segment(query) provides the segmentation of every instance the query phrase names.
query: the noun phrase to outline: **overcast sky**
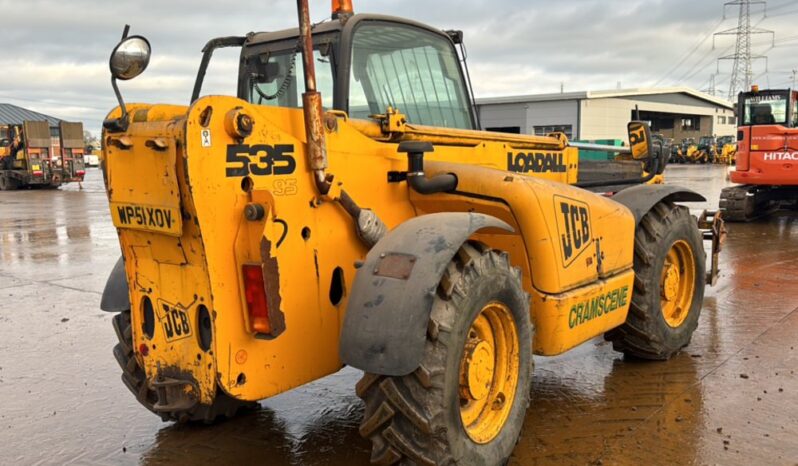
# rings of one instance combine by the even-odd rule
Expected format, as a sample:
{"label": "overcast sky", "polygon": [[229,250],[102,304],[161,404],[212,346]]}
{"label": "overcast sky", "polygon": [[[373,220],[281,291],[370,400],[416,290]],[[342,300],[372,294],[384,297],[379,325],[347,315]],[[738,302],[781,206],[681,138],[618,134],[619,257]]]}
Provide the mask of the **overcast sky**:
{"label": "overcast sky", "polygon": [[[706,90],[712,73],[717,72],[716,57],[734,52],[734,36],[717,37],[714,49],[711,33],[736,27],[738,9],[729,7],[724,21],[722,0],[392,0],[354,0],[355,11],[408,17],[444,29],[463,29],[469,54],[468,61],[477,98],[560,91],[561,82],[566,91],[624,88],[684,85]],[[2,51],[0,55],[0,102],[12,103],[68,120],[82,120],[93,133],[98,134],[103,116],[115,103],[106,61],[126,22],[131,25],[132,33],[146,36],[152,44],[153,58],[145,74],[120,86],[127,101],[188,103],[203,45],[213,37],[296,26],[296,3],[291,0],[239,0],[235,2],[216,0],[0,0]],[[791,32],[798,17],[798,0],[768,0],[768,17],[763,18],[760,6],[752,7],[752,24],[776,31],[776,46],[772,49],[770,35],[754,37],[754,52],[769,55],[768,75],[763,61],[754,62],[755,80],[762,86],[789,86],[793,82],[792,70],[798,68],[798,34]],[[218,93],[235,93],[237,57],[234,53],[216,55],[205,87]],[[328,18],[330,0],[309,0],[313,22]],[[715,83],[721,95],[727,94],[731,62],[722,63]]]}

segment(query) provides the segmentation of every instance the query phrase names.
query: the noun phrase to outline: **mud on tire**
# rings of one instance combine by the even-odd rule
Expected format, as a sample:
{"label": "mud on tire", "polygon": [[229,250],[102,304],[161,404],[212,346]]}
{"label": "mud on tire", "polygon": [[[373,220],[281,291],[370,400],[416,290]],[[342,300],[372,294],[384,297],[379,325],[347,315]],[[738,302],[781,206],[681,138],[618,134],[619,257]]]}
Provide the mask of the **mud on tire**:
{"label": "mud on tire", "polygon": [[112,323],[119,342],[113,347],[113,354],[122,369],[122,380],[125,385],[142,405],[160,417],[164,421],[213,423],[218,420],[234,417],[241,409],[257,409],[258,403],[237,400],[225,394],[222,390],[217,388],[216,397],[212,405],[198,405],[189,410],[165,413],[153,409],[158,400],[156,392],[148,388],[144,370],[139,364],[135,356],[132,345],[132,332],[130,316],[130,311],[124,311],[113,316]]}
{"label": "mud on tire", "polygon": [[[635,236],[634,259],[635,278],[630,309],[625,324],[605,334],[605,338],[613,343],[613,348],[625,354],[644,359],[663,360],[670,358],[688,344],[697,325],[702,306],[705,282],[705,256],[701,234],[697,227],[696,221],[687,208],[667,202],[660,202],[645,215],[638,226]],[[689,245],[693,258],[693,293],[686,316],[676,327],[669,325],[663,313],[663,270],[668,252],[679,241]]]}
{"label": "mud on tire", "polygon": [[[371,440],[373,446],[371,460],[375,464],[415,464],[424,465],[441,464],[484,465],[503,464],[509,457],[518,439],[529,402],[532,365],[532,329],[529,310],[529,298],[522,288],[519,270],[511,267],[505,254],[490,249],[479,243],[470,242],[462,246],[442,277],[432,308],[422,362],[413,373],[399,378],[366,373],[356,386],[357,395],[365,401],[365,412],[360,428],[361,435]],[[509,308],[517,330],[519,357],[517,384],[509,413],[499,433],[487,443],[474,443],[464,428],[460,413],[460,365],[470,327],[485,305],[492,302],[501,302]]]}

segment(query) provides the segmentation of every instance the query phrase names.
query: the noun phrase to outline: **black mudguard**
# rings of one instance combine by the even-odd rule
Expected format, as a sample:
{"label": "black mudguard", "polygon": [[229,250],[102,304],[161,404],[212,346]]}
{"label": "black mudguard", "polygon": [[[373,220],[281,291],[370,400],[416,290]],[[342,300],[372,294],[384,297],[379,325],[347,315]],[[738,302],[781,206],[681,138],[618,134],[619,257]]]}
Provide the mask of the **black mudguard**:
{"label": "black mudguard", "polygon": [[358,271],[352,288],[340,340],[340,356],[344,363],[367,372],[392,376],[402,376],[410,373],[418,367],[423,355],[429,318],[437,287],[445,269],[463,243],[478,230],[491,227],[513,232],[509,225],[494,217],[482,214],[446,212],[420,216],[401,224],[383,237],[368,253],[365,261]]}
{"label": "black mudguard", "polygon": [[631,210],[636,220],[636,224],[658,203],[662,201],[675,202],[701,202],[706,201],[705,197],[698,193],[689,189],[677,186],[657,184],[659,185],[640,185],[624,189],[616,194],[611,199],[624,205]]}
{"label": "black mudguard", "polygon": [[125,311],[130,309],[129,291],[125,270],[123,257],[120,257],[111,272],[107,281],[102,295],[100,307],[103,311],[115,313]]}

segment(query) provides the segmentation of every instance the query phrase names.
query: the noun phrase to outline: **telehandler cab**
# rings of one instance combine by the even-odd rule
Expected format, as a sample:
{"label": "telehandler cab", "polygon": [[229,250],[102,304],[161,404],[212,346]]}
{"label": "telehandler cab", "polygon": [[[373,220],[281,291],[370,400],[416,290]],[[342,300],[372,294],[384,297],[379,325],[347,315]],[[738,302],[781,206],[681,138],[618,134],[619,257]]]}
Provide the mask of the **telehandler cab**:
{"label": "telehandler cab", "polygon": [[[670,185],[632,186],[609,198],[568,184],[576,181],[576,151],[562,134],[543,137],[478,131],[466,81],[452,35],[412,21],[376,15],[354,15],[349,1],[333,1],[333,20],[311,26],[306,0],[298,0],[299,29],[216,39],[207,45],[190,106],[124,104],[116,82],[140,75],[149,62],[150,46],[145,38],[125,34],[111,55],[112,84],[121,104],[104,121],[102,163],[111,211],[123,254],[109,278],[100,306],[111,313],[119,341],[114,350],[124,382],[142,404],[165,420],[210,422],[351,365],[365,372],[355,389],[366,405],[360,433],[373,442],[372,462],[383,464],[503,464],[514,450],[530,399],[532,355],[558,355],[602,333],[618,351],[645,359],[666,360],[688,344],[699,318],[706,279],[702,233],[687,208],[674,202],[705,200],[697,193]],[[202,77],[214,47],[241,46],[238,96],[201,96]],[[648,176],[655,174],[663,154],[651,158],[648,126],[635,121],[629,125],[632,156],[646,163]]]}

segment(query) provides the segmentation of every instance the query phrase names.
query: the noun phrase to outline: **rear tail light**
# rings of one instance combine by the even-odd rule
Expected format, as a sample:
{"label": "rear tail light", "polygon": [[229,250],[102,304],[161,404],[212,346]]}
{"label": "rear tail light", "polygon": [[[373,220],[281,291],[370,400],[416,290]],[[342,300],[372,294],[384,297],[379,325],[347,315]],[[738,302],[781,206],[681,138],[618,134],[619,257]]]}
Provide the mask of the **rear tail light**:
{"label": "rear tail light", "polygon": [[260,265],[253,265],[243,265],[244,289],[251,330],[258,333],[265,333],[270,334],[272,331],[271,323],[269,319],[269,315],[262,269]]}
{"label": "rear tail light", "polygon": [[33,176],[37,176],[38,177],[43,176],[43,172],[41,171],[33,171]]}
{"label": "rear tail light", "polygon": [[83,170],[77,170],[76,172],[77,176],[83,176],[85,175],[85,171]]}

